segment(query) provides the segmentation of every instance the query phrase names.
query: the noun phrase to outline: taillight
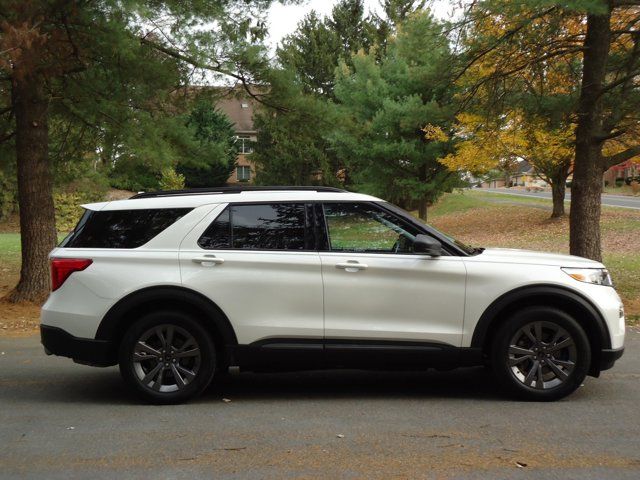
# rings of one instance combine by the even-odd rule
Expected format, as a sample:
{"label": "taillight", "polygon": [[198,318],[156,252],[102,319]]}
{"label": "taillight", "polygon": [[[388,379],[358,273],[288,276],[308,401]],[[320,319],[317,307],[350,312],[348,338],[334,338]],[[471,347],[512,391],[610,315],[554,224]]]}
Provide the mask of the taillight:
{"label": "taillight", "polygon": [[54,291],[61,287],[66,280],[73,272],[85,270],[93,261],[90,259],[66,258],[52,258],[51,263],[52,291]]}

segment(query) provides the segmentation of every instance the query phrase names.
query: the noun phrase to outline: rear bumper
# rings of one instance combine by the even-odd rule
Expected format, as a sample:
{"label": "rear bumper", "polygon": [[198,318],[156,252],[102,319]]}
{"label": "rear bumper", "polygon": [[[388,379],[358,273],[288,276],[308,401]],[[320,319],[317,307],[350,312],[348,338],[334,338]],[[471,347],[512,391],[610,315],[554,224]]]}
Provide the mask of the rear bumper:
{"label": "rear bumper", "polygon": [[41,342],[44,347],[46,353],[71,358],[78,363],[96,366],[108,366],[116,364],[112,350],[111,344],[107,341],[75,337],[66,331],[60,328],[45,325],[41,325],[40,329],[41,333]]}
{"label": "rear bumper", "polygon": [[607,370],[613,367],[616,361],[623,355],[624,351],[624,347],[617,349],[604,349],[601,351],[600,362],[600,367],[599,365],[601,371]]}

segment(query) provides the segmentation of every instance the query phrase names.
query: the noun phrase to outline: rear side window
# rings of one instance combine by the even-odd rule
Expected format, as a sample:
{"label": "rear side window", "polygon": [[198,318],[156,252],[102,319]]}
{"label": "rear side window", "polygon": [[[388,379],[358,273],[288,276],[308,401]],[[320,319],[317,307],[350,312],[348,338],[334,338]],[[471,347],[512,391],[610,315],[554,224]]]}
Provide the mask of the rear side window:
{"label": "rear side window", "polygon": [[60,245],[60,247],[75,248],[116,248],[127,249],[136,248],[145,244],[190,211],[190,208],[177,208],[173,209],[162,209],[95,211],[87,210],[74,230]]}
{"label": "rear side window", "polygon": [[227,207],[206,230],[197,242],[200,247],[206,249],[289,250],[306,250],[312,240],[309,236],[312,229],[308,228],[308,223],[305,204],[283,203],[279,204],[236,205]]}

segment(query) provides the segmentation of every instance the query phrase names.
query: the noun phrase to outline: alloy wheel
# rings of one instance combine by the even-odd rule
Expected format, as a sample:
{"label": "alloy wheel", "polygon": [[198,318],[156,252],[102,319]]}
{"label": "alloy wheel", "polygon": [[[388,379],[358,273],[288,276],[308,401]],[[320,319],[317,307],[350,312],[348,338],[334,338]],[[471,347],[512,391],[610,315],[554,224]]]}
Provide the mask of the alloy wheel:
{"label": "alloy wheel", "polygon": [[515,333],[509,343],[507,359],[510,370],[513,376],[525,386],[541,390],[551,389],[564,383],[571,375],[576,367],[577,355],[576,343],[570,334],[564,329],[555,323],[542,321],[535,321],[525,325]]}
{"label": "alloy wheel", "polygon": [[195,379],[200,369],[202,358],[200,347],[193,335],[183,328],[169,324],[162,324],[154,327],[144,332],[135,344],[132,356],[134,371],[139,382],[146,387],[157,392],[174,392],[183,389]]}

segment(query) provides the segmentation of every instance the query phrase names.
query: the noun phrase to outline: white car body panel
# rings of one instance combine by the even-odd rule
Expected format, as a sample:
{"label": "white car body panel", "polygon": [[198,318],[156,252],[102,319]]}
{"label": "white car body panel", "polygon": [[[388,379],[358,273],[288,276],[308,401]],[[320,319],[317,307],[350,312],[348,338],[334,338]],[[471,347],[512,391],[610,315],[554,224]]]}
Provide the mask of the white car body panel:
{"label": "white car body panel", "polygon": [[[323,252],[321,256],[324,287],[325,319],[325,337],[332,339],[362,339],[427,341],[461,347],[465,291],[465,267],[461,257],[446,257],[434,258],[422,255],[408,255]],[[356,262],[367,266],[364,270],[337,268],[336,264]]]}
{"label": "white car body panel", "polygon": [[[463,341],[463,345],[467,346],[471,344],[471,340],[477,323],[484,312],[496,299],[509,292],[522,287],[541,285],[562,287],[589,299],[606,321],[612,339],[612,348],[620,348],[624,340],[624,319],[619,316],[621,300],[613,287],[589,284],[575,280],[561,270],[561,267],[586,268],[605,268],[601,263],[574,256],[510,249],[487,249],[482,254],[463,258],[467,269],[467,289]],[[521,263],[516,260],[522,258]]]}
{"label": "white car body panel", "polygon": [[61,287],[50,295],[42,309],[41,324],[62,328],[74,336],[84,338],[94,338],[101,320],[115,303],[129,294],[145,288],[164,285],[181,286],[177,251],[160,251],[136,249],[132,250],[102,249],[67,249],[57,248],[52,251],[51,256],[59,258],[89,258],[94,261],[86,270],[72,273]]}

